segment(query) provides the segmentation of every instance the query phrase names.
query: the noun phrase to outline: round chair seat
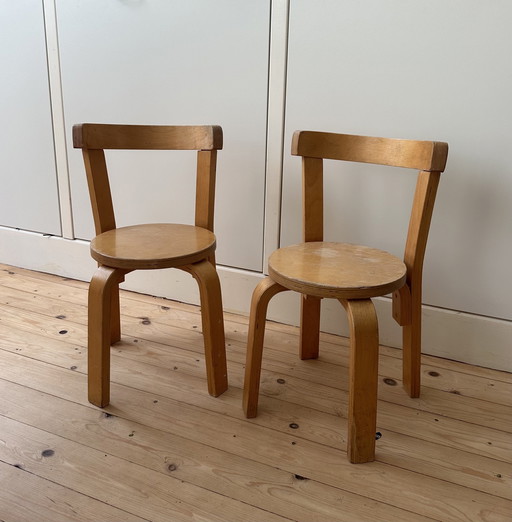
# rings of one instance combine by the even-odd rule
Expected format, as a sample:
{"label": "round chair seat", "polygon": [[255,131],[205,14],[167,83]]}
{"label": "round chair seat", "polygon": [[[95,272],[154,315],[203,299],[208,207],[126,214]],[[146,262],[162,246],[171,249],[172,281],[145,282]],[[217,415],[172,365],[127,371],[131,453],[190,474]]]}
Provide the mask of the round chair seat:
{"label": "round chair seat", "polygon": [[216,237],[210,230],[190,225],[176,224],[144,224],[114,229],[103,233],[95,237],[91,243],[91,256],[102,265],[116,268],[137,269],[153,269],[177,267],[201,261],[214,253],[216,246]]}
{"label": "round chair seat", "polygon": [[382,250],[351,244],[327,242],[307,242],[278,249],[269,257],[269,274],[272,279],[288,289],[312,296],[348,299],[362,299],[385,295],[402,287],[406,280],[406,267],[402,260]]}

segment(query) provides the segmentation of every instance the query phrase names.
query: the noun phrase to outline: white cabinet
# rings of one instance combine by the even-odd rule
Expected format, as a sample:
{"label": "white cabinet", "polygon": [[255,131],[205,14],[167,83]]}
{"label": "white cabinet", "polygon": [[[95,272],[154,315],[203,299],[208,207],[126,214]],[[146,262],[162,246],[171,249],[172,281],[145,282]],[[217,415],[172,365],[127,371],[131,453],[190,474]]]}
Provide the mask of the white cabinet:
{"label": "white cabinet", "polygon": [[56,235],[60,235],[60,219],[55,165],[46,55],[44,20],[41,0],[17,0],[0,3],[0,111],[2,123],[0,127],[0,225]]}
{"label": "white cabinet", "polygon": [[[481,0],[412,2],[403,0],[355,0],[311,2],[306,0],[291,0],[281,243],[285,245],[300,240],[300,201],[301,179],[299,159],[289,156],[291,135],[294,129],[320,130],[393,137],[447,141],[450,146],[447,169],[441,179],[425,262],[424,302],[435,306],[508,319],[512,318],[512,301],[510,297],[510,277],[512,205],[512,174],[509,151],[512,134],[512,104],[508,102],[512,91],[511,30],[512,4],[507,0],[488,2]],[[390,174],[388,169],[364,169],[337,165],[336,172],[328,165],[326,176],[326,214],[327,236],[332,239],[369,243],[402,255],[415,175],[404,171]]]}
{"label": "white cabinet", "polygon": [[[224,150],[219,152],[215,228],[218,240],[217,260],[220,264],[261,271],[262,262],[269,26],[270,0],[243,2],[235,0],[160,0],[142,1],[102,0],[57,0],[57,9],[66,131],[69,140],[68,149],[75,235],[86,240],[94,234],[81,154],[71,148],[71,128],[74,123],[83,122],[168,124],[218,124],[224,128]],[[193,221],[194,153],[178,153],[170,157],[166,154],[133,152],[125,160],[120,152],[109,155],[114,174],[112,182],[118,225],[154,221]]]}

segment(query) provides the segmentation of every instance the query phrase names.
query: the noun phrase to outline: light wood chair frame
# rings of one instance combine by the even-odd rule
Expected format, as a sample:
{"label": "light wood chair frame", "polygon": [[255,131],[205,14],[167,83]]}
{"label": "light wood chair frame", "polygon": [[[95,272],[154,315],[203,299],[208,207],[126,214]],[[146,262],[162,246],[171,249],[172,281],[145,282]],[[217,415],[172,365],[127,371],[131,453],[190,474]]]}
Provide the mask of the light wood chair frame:
{"label": "light wood chair frame", "polygon": [[[401,140],[309,131],[296,131],[292,141],[292,155],[302,156],[303,188],[303,242],[322,242],[324,237],[323,214],[323,160],[328,159],[402,167],[419,170],[405,247],[404,261],[406,268],[406,276],[393,293],[393,317],[403,328],[403,385],[411,397],[418,397],[420,392],[422,271],[427,240],[440,174],[444,171],[448,152],[448,144],[440,142]],[[362,289],[356,294],[338,292],[339,301],[347,311],[350,329],[349,398],[347,450],[349,460],[355,463],[372,461],[375,457],[375,443],[378,373],[378,331],[377,318],[371,298]],[[300,359],[317,358],[319,351],[320,307],[321,297],[330,297],[328,292],[308,295],[291,281],[278,282],[269,265],[269,276],[262,280],[254,290],[251,306],[243,403],[246,416],[250,418],[257,416],[257,411],[266,316],[269,300],[278,293],[290,289],[302,292],[300,338]]]}
{"label": "light wood chair frame", "polygon": [[[216,269],[214,251],[216,246],[215,242],[205,251],[178,259],[169,259],[141,265],[135,260],[117,260],[112,266],[91,247],[91,255],[97,260],[99,265],[90,282],[88,302],[88,397],[90,402],[100,407],[108,406],[110,399],[110,346],[121,339],[119,285],[130,271],[140,269],[163,268],[178,268],[191,274],[199,285],[208,388],[208,392],[215,397],[221,394],[228,388],[225,347],[225,340],[220,282]],[[105,156],[106,149],[131,150],[180,150],[197,151],[197,169],[195,207],[195,225],[213,232],[217,150],[223,149],[223,134],[220,126],[162,126],[91,124],[78,124],[73,127],[73,147],[82,149],[97,238],[101,234],[117,229]]]}

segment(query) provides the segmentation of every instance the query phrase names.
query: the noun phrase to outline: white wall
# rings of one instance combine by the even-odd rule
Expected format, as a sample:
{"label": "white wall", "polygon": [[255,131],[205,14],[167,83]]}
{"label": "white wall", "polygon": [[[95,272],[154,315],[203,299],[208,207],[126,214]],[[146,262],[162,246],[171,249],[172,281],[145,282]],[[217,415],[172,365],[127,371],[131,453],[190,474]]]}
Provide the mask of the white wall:
{"label": "white wall", "polygon": [[[47,39],[56,43],[58,30],[60,53],[49,51],[51,77],[62,79],[62,98],[54,80],[51,89],[56,147],[69,159],[69,174],[64,160],[58,166],[61,209],[70,198],[74,213],[63,212],[64,228],[87,240],[92,231],[80,155],[63,142],[75,121],[188,123],[188,117],[225,126],[225,149],[219,156],[219,170],[217,228],[225,309],[247,312],[254,284],[262,277],[262,261],[276,245],[300,240],[300,160],[289,155],[291,131],[299,128],[449,141],[449,164],[440,184],[425,264],[424,352],[511,371],[510,343],[512,332],[509,274],[512,178],[508,164],[506,141],[512,130],[511,106],[507,99],[512,87],[512,67],[506,53],[512,48],[512,34],[506,31],[512,8],[506,0],[489,3],[482,0],[414,2],[401,0],[291,1],[288,21],[288,0],[229,1],[147,2],[56,0],[56,26],[49,15],[55,0],[44,0]],[[337,239],[368,243],[402,254],[415,174],[350,167],[341,174],[328,167],[327,236]],[[16,229],[15,221],[0,229],[0,262],[86,279],[94,269],[86,241],[49,237]],[[191,302],[199,300],[194,280],[179,271],[131,273],[126,287]],[[119,200],[121,222],[166,212],[165,189],[148,201],[138,197],[142,189],[130,172],[130,182]],[[400,346],[400,329],[391,319],[389,299],[377,299],[382,343]],[[270,310],[273,319],[296,323],[298,309],[296,296],[284,293],[273,300]],[[323,329],[345,333],[344,315],[336,302],[323,303]],[[55,191],[55,165],[49,164],[40,169],[49,180],[45,185]],[[36,220],[38,207],[27,199],[22,206]],[[172,212],[188,217],[179,197]],[[55,119],[55,109],[63,106],[64,120]],[[23,4],[35,16],[38,2]],[[127,166],[114,156],[113,166]],[[1,191],[2,207],[10,196]],[[112,185],[123,190],[120,177]],[[6,170],[5,161],[0,160],[2,176]]]}

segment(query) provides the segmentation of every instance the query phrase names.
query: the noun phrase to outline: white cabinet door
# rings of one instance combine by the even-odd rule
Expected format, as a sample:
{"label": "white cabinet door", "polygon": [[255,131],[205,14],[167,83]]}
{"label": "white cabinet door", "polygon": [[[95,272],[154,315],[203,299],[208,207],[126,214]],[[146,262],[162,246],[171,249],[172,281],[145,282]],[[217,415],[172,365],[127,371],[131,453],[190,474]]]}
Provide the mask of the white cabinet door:
{"label": "white cabinet door", "polygon": [[0,127],[0,225],[56,235],[61,233],[50,104],[46,55],[44,20],[41,0],[17,0],[0,3],[0,112],[2,123]]}
{"label": "white cabinet door", "polygon": [[[512,3],[507,0],[408,1],[404,0],[325,0],[318,2],[291,0],[283,202],[282,245],[300,241],[300,160],[290,157],[290,139],[294,129],[309,129],[392,137],[448,141],[450,148],[447,169],[441,179],[425,261],[424,301],[432,305],[502,318],[512,319],[512,301],[510,297],[510,260],[512,256],[512,171],[509,148],[512,137],[512,63],[510,56],[512,45]],[[407,171],[389,174],[389,169],[359,168],[349,165],[328,165],[326,176],[326,225],[328,238],[372,244],[402,256],[415,176]]]}
{"label": "white cabinet door", "polygon": [[[269,26],[269,0],[242,2],[235,0],[162,0],[140,1],[104,0],[57,0],[57,19],[61,56],[63,91],[75,231],[76,237],[89,238],[94,234],[81,154],[71,148],[71,128],[74,123],[85,122],[165,124],[219,124],[224,129],[224,149],[218,155],[218,165],[215,230],[218,238],[217,261],[221,264],[255,270],[261,270],[262,259]],[[194,153],[167,154],[133,152],[126,161],[121,153],[109,154],[113,172],[112,187],[119,226],[140,222],[193,221]]]}

